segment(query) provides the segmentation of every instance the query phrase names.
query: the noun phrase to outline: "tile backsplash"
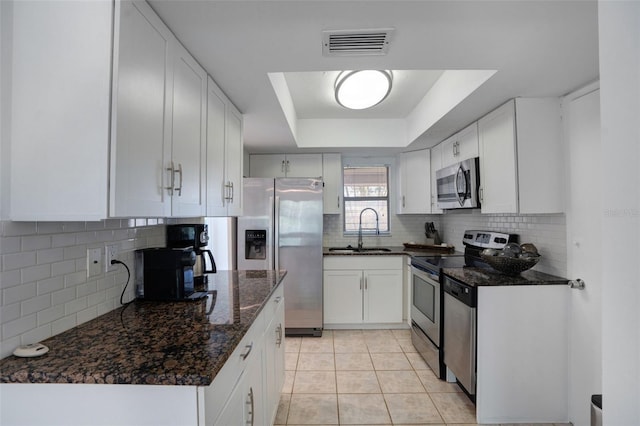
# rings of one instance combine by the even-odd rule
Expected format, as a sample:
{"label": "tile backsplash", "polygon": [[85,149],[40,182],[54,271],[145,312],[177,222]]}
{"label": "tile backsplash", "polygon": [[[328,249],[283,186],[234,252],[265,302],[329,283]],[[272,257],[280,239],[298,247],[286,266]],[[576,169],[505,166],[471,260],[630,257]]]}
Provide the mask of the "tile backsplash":
{"label": "tile backsplash", "polygon": [[[457,251],[463,251],[462,237],[464,230],[489,230],[515,233],[519,235],[521,243],[530,242],[535,244],[543,257],[534,269],[554,275],[565,276],[567,265],[566,242],[566,223],[564,214],[525,215],[507,214],[481,214],[478,209],[448,211],[441,215],[391,215],[390,236],[363,236],[364,244],[371,246],[401,246],[405,242],[424,242],[424,225],[426,221],[433,222],[443,241],[454,245]],[[343,236],[342,215],[325,215],[323,245],[328,246],[336,246],[357,245],[357,236]]]}
{"label": "tile backsplash", "polygon": [[[121,266],[110,272],[87,278],[87,248],[104,248],[106,244],[118,244],[119,250],[118,259],[126,263],[133,273],[133,253],[135,249],[165,245],[165,219],[110,219],[99,222],[22,222],[0,221],[0,358],[8,356],[19,345],[37,342],[76,326],[118,307],[120,296],[127,280],[126,270]],[[400,246],[405,242],[424,242],[424,222],[434,222],[444,241],[455,245],[457,250],[462,250],[461,237],[465,229],[485,229],[519,233],[521,242],[534,242],[543,256],[536,270],[562,276],[566,275],[566,227],[564,215],[483,215],[477,210],[458,210],[439,215],[392,215],[390,224],[391,234],[386,236],[364,236],[365,246]],[[343,236],[341,215],[324,215],[324,246],[356,245],[356,235]],[[130,281],[125,294],[125,302],[134,298],[134,284]]]}
{"label": "tile backsplash", "polygon": [[[37,342],[81,324],[118,307],[120,302],[120,296],[127,281],[127,271],[121,264],[113,271],[87,278],[87,249],[100,248],[104,255],[105,244],[117,244],[118,250],[117,259],[125,262],[133,274],[133,253],[135,249],[165,245],[165,219],[110,219],[98,222],[22,222],[0,221],[0,358],[8,356],[19,345]],[[132,300],[134,296],[133,275],[125,292],[124,301]]]}
{"label": "tile backsplash", "polygon": [[[406,242],[414,242],[419,243],[424,242],[425,237],[424,232],[424,224],[426,221],[435,222],[437,230],[439,225],[440,215],[390,215],[390,231],[389,235],[363,235],[363,244],[366,246],[401,246]],[[335,247],[351,245],[356,247],[357,241],[357,235],[343,235],[343,228],[342,215],[324,215],[323,245],[327,247]]]}

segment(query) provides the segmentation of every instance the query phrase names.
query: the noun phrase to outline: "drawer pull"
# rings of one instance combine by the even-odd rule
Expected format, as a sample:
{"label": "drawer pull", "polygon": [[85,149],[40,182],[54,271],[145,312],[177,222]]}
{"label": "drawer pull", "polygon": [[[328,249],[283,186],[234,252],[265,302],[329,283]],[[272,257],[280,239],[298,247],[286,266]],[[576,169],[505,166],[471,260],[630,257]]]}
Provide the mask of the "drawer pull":
{"label": "drawer pull", "polygon": [[276,344],[279,348],[281,346],[282,342],[282,324],[279,324],[277,328],[276,329],[276,336],[277,334],[276,340]]}
{"label": "drawer pull", "polygon": [[252,387],[251,386],[248,394],[247,397],[246,405],[247,403],[249,409],[248,413],[249,417],[249,420],[247,420],[247,424],[253,426],[254,424],[254,410],[255,412],[254,403],[254,395]]}
{"label": "drawer pull", "polygon": [[249,355],[251,351],[253,346],[253,342],[250,344],[245,346],[246,352],[245,352],[240,355],[242,359],[242,360],[246,360],[246,359]]}

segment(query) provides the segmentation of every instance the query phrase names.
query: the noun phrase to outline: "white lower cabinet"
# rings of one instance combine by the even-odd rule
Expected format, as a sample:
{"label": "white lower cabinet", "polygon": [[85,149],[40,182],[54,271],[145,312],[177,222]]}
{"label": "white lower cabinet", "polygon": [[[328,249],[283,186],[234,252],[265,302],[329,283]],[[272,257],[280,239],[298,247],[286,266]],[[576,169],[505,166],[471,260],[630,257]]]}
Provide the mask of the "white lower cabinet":
{"label": "white lower cabinet", "polygon": [[362,280],[363,271],[359,270],[324,270],[323,277],[324,307],[324,324],[343,323],[361,323],[363,319]]}
{"label": "white lower cabinet", "polygon": [[204,422],[200,424],[225,426],[234,425],[259,425],[272,424],[276,417],[280,394],[284,381],[284,292],[281,285],[274,293],[257,319],[210,386],[204,389]]}
{"label": "white lower cabinet", "polygon": [[255,350],[241,375],[239,380],[233,389],[220,415],[214,424],[219,426],[240,425],[263,425],[265,410],[263,398],[262,376],[261,372],[263,369],[262,344],[257,344]]}
{"label": "white lower cabinet", "polygon": [[530,285],[526,286],[478,286],[477,337],[477,394],[476,407],[478,424],[511,423],[568,423],[568,381],[569,339],[568,335],[570,291],[567,285]]}
{"label": "white lower cabinet", "polygon": [[325,326],[344,324],[391,324],[402,323],[403,317],[403,285],[402,256],[326,256],[324,260],[324,273],[323,277],[324,295],[324,322]]}
{"label": "white lower cabinet", "polygon": [[266,328],[264,342],[265,346],[264,357],[264,376],[265,384],[264,388],[265,406],[265,424],[270,425],[274,423],[279,403],[281,390],[284,384],[285,372],[285,362],[284,323],[284,299],[280,299],[276,312],[271,322]]}

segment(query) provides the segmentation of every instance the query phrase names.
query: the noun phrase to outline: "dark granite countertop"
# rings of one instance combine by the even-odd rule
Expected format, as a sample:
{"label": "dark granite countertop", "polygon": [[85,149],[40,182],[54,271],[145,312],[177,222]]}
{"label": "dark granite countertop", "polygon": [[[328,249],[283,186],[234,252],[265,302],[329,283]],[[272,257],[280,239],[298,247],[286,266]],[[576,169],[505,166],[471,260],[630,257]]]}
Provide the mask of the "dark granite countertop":
{"label": "dark granite countertop", "polygon": [[[378,256],[403,255],[412,256],[421,256],[434,255],[446,253],[446,251],[438,250],[426,250],[408,249],[402,246],[380,246],[380,248],[388,249],[391,251],[380,252],[376,251],[370,252],[366,251],[360,252],[351,252],[353,253],[338,251],[329,251],[329,247],[323,247],[323,255],[328,256],[349,256],[353,255]],[[365,246],[372,248],[378,248],[373,246]]]}
{"label": "dark granite countertop", "polygon": [[20,358],[13,355],[0,360],[0,383],[95,383],[173,385],[209,385],[248,330],[287,271],[220,271],[209,275],[208,297],[199,301],[179,302],[159,302],[137,301],[41,342],[51,350],[39,358]]}
{"label": "dark granite countertop", "polygon": [[477,287],[482,286],[507,286],[530,285],[568,285],[568,279],[533,270],[527,270],[515,276],[510,276],[488,269],[473,267],[465,267],[461,268],[443,268],[443,273],[468,285]]}

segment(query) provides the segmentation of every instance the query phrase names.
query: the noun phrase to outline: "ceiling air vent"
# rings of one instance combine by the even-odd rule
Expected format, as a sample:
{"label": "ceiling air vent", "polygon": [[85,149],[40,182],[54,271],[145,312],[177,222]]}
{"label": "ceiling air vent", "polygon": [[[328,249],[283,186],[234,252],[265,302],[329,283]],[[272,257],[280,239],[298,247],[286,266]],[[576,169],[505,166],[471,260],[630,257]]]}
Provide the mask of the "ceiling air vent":
{"label": "ceiling air vent", "polygon": [[390,42],[394,29],[390,28],[385,28],[381,29],[355,30],[333,30],[323,31],[323,56],[329,56],[374,55],[385,55],[388,50]]}

